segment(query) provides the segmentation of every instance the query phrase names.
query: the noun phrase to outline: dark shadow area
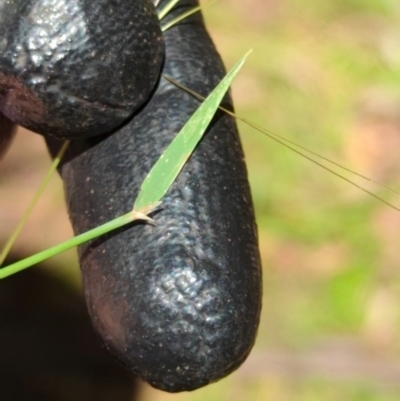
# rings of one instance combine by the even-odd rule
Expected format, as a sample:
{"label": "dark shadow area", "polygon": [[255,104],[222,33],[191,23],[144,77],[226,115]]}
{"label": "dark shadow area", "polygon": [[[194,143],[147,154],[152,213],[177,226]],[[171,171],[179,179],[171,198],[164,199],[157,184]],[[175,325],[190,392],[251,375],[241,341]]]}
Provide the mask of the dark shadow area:
{"label": "dark shadow area", "polygon": [[[137,386],[132,375],[115,361],[102,347],[91,325],[82,294],[72,288],[67,284],[36,267],[0,281],[0,401],[133,401]],[[13,262],[9,259],[6,264]]]}
{"label": "dark shadow area", "polygon": [[6,152],[12,141],[15,135],[16,131],[16,125],[1,113],[0,114],[0,161]]}

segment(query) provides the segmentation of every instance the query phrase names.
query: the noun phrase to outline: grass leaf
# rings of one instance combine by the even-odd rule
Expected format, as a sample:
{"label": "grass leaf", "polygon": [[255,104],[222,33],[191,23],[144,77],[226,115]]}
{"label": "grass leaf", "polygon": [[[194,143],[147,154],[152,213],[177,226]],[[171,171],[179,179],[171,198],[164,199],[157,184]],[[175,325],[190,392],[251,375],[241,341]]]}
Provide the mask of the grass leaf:
{"label": "grass leaf", "polygon": [[5,260],[19,236],[27,222],[34,209],[51,178],[56,170],[64,155],[68,147],[69,147],[70,141],[65,141],[59,152],[54,159],[52,164],[44,179],[20,221],[18,225],[0,253],[0,267],[4,262]]}
{"label": "grass leaf", "polygon": [[243,65],[248,55],[248,52],[224,78],[196,111],[160,157],[142,184],[140,191],[134,205],[134,210],[139,210],[156,203],[160,201],[172,184],[202,137],[233,80]]}
{"label": "grass leaf", "polygon": [[204,10],[205,7],[214,3],[219,0],[212,0],[207,3],[200,6],[195,7],[184,13],[178,16],[164,25],[161,26],[162,32],[164,32],[172,27],[176,25],[183,20],[187,18],[191,15],[201,10]]}
{"label": "grass leaf", "polygon": [[166,16],[179,1],[180,0],[170,0],[165,6],[165,7],[158,12],[158,17],[160,21]]}

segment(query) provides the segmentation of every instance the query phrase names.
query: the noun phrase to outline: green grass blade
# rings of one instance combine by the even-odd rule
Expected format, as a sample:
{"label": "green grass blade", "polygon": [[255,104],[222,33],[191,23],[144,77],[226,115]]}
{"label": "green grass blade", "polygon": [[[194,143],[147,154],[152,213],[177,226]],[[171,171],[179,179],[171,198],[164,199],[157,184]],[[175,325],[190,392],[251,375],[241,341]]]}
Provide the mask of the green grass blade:
{"label": "green grass blade", "polygon": [[54,160],[44,179],[41,184],[34,197],[24,214],[18,225],[4,247],[0,255],[0,267],[4,262],[17,239],[30,216],[46,187],[52,176],[57,168],[69,145],[70,141],[65,141],[65,142],[57,155]]}
{"label": "green grass blade", "polygon": [[158,16],[159,20],[162,20],[168,13],[179,1],[180,0],[172,0],[168,3],[167,3],[165,7],[161,9],[158,13]]}
{"label": "green grass blade", "polygon": [[134,205],[134,210],[139,210],[160,201],[172,184],[202,137],[233,80],[243,65],[248,54],[246,54],[228,74],[224,78],[190,118],[183,128],[166,149],[143,182],[139,193]]}
{"label": "green grass blade", "polygon": [[132,212],[119,217],[96,228],[75,237],[67,241],[52,247],[20,261],[0,269],[0,280],[30,267],[56,255],[79,245],[90,240],[97,238],[97,237],[122,226],[130,222],[134,219]]}
{"label": "green grass blade", "polygon": [[171,21],[166,24],[161,26],[162,32],[164,32],[181,21],[193,14],[205,8],[205,7],[214,3],[219,0],[212,0],[207,3],[200,6],[198,6],[180,15]]}
{"label": "green grass blade", "polygon": [[158,202],[138,211],[131,211],[124,215],[118,217],[100,226],[74,237],[71,239],[47,249],[32,256],[2,268],[0,268],[0,279],[3,279],[28,268],[61,253],[98,237],[137,220],[147,221],[151,223],[155,223],[148,215],[158,207],[160,203]]}

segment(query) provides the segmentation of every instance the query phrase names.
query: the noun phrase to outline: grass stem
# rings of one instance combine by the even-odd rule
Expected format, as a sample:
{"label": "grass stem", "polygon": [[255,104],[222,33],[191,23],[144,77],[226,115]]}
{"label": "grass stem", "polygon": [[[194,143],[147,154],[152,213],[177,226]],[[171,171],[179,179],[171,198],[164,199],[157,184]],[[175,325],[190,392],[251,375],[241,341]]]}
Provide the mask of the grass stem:
{"label": "grass stem", "polygon": [[71,141],[65,141],[59,152],[53,161],[53,162],[45,177],[37,191],[33,199],[25,212],[18,225],[9,239],[5,245],[0,255],[0,267],[4,262],[20,234],[27,222],[31,214],[54,173],[63,157]]}
{"label": "grass stem", "polygon": [[41,262],[58,254],[89,241],[94,239],[111,231],[121,227],[138,218],[132,211],[104,224],[86,232],[60,244],[54,246],[27,258],[0,269],[0,279],[5,278],[21,271]]}

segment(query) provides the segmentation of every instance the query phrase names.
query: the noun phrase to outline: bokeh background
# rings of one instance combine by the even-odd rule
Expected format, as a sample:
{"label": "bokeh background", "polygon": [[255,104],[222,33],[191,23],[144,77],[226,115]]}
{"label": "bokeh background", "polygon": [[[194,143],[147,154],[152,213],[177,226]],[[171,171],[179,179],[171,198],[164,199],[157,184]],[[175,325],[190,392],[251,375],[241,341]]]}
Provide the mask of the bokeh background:
{"label": "bokeh background", "polygon": [[[243,367],[226,379],[195,392],[171,395],[154,390],[143,383],[137,399],[141,401],[229,401],[249,399],[256,401],[323,401],[338,400],[387,401],[400,400],[400,213],[260,133],[239,122],[246,154],[258,223],[264,275],[264,296],[261,323],[255,348]],[[400,147],[400,3],[396,0],[332,0],[327,2],[310,0],[221,0],[204,11],[207,25],[227,66],[231,67],[250,48],[255,49],[236,81],[233,90],[237,113],[286,138],[399,191],[400,161],[397,154]],[[0,243],[4,243],[21,216],[50,163],[42,139],[21,129],[12,148],[0,165]],[[70,237],[72,233],[65,210],[61,182],[55,176],[12,253],[20,257],[26,256]],[[79,296],[80,282],[75,251],[70,251],[41,266],[41,271],[59,279]],[[398,196],[377,185],[330,165],[336,171],[396,206],[400,204]]]}

